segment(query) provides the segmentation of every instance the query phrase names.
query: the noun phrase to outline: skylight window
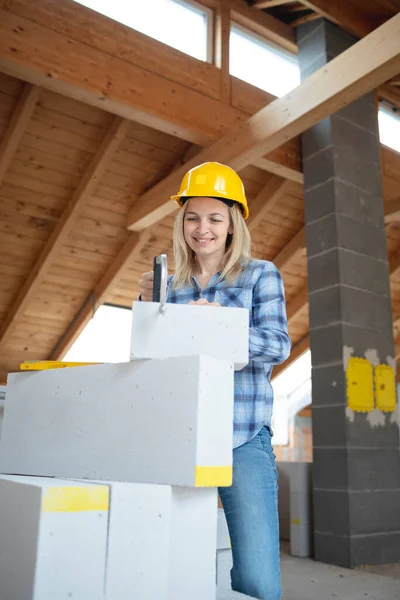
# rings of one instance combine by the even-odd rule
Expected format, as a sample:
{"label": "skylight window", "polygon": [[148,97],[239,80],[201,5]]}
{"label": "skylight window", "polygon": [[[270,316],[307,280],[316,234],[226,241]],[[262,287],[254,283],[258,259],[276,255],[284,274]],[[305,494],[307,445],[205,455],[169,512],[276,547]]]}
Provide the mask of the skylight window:
{"label": "skylight window", "polygon": [[130,2],[126,0],[74,0],[81,4],[127,26],[137,30],[196,58],[203,61],[209,61],[211,52],[212,11],[192,1],[185,2],[177,0],[156,0],[140,2],[136,0]]}
{"label": "skylight window", "polygon": [[400,117],[399,113],[383,105],[381,105],[378,112],[379,134],[381,143],[399,152],[400,152]]}
{"label": "skylight window", "polygon": [[290,53],[266,41],[259,36],[237,25],[232,25],[230,35],[230,73],[236,77],[241,79],[276,96],[281,97],[296,87],[300,84],[300,73],[296,57]]}

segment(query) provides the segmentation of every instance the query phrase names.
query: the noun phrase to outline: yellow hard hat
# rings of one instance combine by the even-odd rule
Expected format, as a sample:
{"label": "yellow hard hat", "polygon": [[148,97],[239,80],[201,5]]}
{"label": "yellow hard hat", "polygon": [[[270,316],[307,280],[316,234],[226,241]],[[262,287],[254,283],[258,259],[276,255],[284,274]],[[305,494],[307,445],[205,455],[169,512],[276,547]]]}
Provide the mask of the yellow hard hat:
{"label": "yellow hard hat", "polygon": [[249,212],[243,184],[241,179],[233,169],[226,165],[216,162],[206,162],[189,170],[185,175],[182,181],[179,192],[175,195],[171,196],[171,199],[177,202],[180,207],[182,207],[186,198],[191,197],[211,197],[223,200],[230,200],[239,203],[242,210],[243,218],[247,219]]}

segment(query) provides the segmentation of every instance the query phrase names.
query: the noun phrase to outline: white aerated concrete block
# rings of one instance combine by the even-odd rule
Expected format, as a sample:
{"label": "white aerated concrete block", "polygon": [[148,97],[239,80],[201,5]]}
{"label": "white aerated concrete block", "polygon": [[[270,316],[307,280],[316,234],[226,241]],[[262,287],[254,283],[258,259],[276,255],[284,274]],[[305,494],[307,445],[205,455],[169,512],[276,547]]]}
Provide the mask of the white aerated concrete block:
{"label": "white aerated concrete block", "polygon": [[82,479],[94,479],[206,487],[232,485],[233,365],[205,355],[179,358],[100,365],[11,374],[8,379],[7,393],[0,447],[0,472]]}
{"label": "white aerated concrete block", "polygon": [[248,309],[231,307],[223,308],[176,304],[167,304],[164,312],[160,313],[160,304],[148,302],[134,302],[132,306],[132,317],[131,360],[176,357],[199,354],[209,355],[233,363],[236,370],[240,370],[248,363],[249,315]]}
{"label": "white aerated concrete block", "polygon": [[74,482],[28,477],[0,476],[0,600],[65,600],[69,598],[76,600],[103,600],[106,556],[109,490],[107,486],[98,486]]}
{"label": "white aerated concrete block", "polygon": [[217,550],[227,549],[231,549],[231,542],[226,519],[224,511],[222,508],[218,508],[217,527]]}
{"label": "white aerated concrete block", "polygon": [[218,586],[222,588],[231,589],[231,571],[233,564],[232,555],[232,551],[229,549],[224,549],[222,550],[217,550],[217,558],[216,562],[217,576],[216,581]]}
{"label": "white aerated concrete block", "polygon": [[195,489],[147,484],[110,483],[111,496],[106,581],[106,600],[126,600],[131,598],[142,600],[215,600],[215,590],[216,568],[215,561],[217,506],[217,489]]}

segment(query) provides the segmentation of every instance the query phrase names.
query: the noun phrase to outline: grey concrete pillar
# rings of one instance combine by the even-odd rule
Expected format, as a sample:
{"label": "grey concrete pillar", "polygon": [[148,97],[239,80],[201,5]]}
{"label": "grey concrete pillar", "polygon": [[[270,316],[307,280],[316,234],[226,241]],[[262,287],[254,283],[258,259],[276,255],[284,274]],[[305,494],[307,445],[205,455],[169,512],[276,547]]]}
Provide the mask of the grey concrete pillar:
{"label": "grey concrete pillar", "polygon": [[[362,564],[378,564],[400,560],[400,459],[397,411],[386,412],[376,408],[376,391],[364,371],[358,384],[358,400],[367,406],[371,388],[375,404],[364,412],[354,411],[349,404],[346,371],[351,356],[366,359],[360,368],[373,368],[379,363],[391,364],[394,355],[389,273],[383,208],[379,142],[375,100],[372,92],[318,124],[302,136],[305,185],[304,193],[309,286],[310,332],[312,358],[314,543],[316,560],[351,567]],[[298,29],[299,59],[303,79],[352,45],[357,40],[329,22],[322,20],[303,25]]]}

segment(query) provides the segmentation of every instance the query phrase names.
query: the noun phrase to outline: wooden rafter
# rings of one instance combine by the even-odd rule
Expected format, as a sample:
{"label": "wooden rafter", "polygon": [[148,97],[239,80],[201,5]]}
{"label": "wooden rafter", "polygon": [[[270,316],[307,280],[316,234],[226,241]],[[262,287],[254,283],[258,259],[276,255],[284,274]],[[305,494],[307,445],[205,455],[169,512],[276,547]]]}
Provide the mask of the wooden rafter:
{"label": "wooden rafter", "polygon": [[312,14],[307,14],[292,21],[291,20],[290,26],[294,29],[303,24],[306,23],[313,21],[318,20],[323,18],[323,16],[317,13],[310,13]]}
{"label": "wooden rafter", "polygon": [[377,89],[377,96],[379,100],[384,101],[396,108],[400,111],[400,90],[386,83]]}
{"label": "wooden rafter", "polygon": [[195,160],[189,162],[143,195],[139,204],[135,203],[128,215],[127,227],[133,230],[142,230],[154,223],[167,213],[163,199],[174,193],[187,170],[200,162],[215,160],[228,164],[239,171],[259,158],[278,147],[284,142],[297,136],[327,116],[375,88],[400,70],[400,46],[397,42],[400,31],[400,13],[306,79],[287,95],[272,102],[245,122],[235,127],[218,141],[198,154]]}
{"label": "wooden rafter", "polygon": [[[83,9],[79,27],[72,21],[68,20],[68,35],[65,34],[66,25],[61,1],[42,0],[53,8],[51,13],[43,12],[42,1],[35,6],[24,3],[24,10],[18,9],[21,14],[15,14],[10,10],[17,10],[17,3],[12,0],[6,4],[9,10],[0,10],[0,71],[131,120],[205,147],[209,146],[238,123],[247,119],[248,114],[219,99],[220,87],[220,70],[213,65],[204,63],[127,28],[116,29],[112,39],[113,29],[108,36],[93,36],[95,45],[89,46],[84,31],[94,31],[97,24],[103,32],[104,18],[94,12],[89,20],[83,6],[76,5],[76,10]],[[301,181],[300,167],[294,168],[283,154],[275,161],[267,157],[259,166],[274,173],[297,181]],[[152,66],[161,60],[165,66],[164,73]],[[157,58],[151,63],[146,57],[155,53]],[[94,70],[90,68],[93,64],[100,65]],[[231,88],[234,78],[230,77]]]}
{"label": "wooden rafter", "polygon": [[128,121],[115,117],[89,167],[86,171],[78,187],[63,212],[44,248],[17,296],[0,330],[0,346],[4,344],[13,330],[18,319],[24,312],[27,306],[40,286],[58,254],[73,228],[77,218],[88,202],[101,178],[115,154],[126,134],[130,125]]}
{"label": "wooden rafter", "polygon": [[385,205],[385,224],[391,223],[391,222],[400,220],[400,196],[391,200]]}
{"label": "wooden rafter", "polygon": [[288,183],[281,178],[272,175],[265,185],[250,205],[250,212],[247,224],[250,232],[254,231],[266,214],[270,210],[278,203],[286,191]]}
{"label": "wooden rafter", "polygon": [[350,2],[338,2],[331,0],[301,0],[301,3],[308,8],[310,8],[329,20],[359,37],[365,36],[378,27],[379,23],[372,20],[361,10]]}
{"label": "wooden rafter", "polygon": [[296,254],[305,248],[306,243],[305,238],[305,227],[302,227],[292,238],[286,246],[274,257],[273,261],[275,265],[279,270],[283,270]]}
{"label": "wooden rafter", "polygon": [[0,185],[14,155],[20,140],[26,129],[26,127],[36,107],[40,94],[40,87],[29,84],[25,84],[22,94],[13,113],[6,130],[0,142]]}
{"label": "wooden rafter", "polygon": [[229,70],[230,33],[230,9],[227,7],[222,5],[216,8],[214,23],[214,63],[220,70],[220,99],[228,104],[231,102],[231,80]]}
{"label": "wooden rafter", "polygon": [[289,325],[296,321],[297,317],[301,314],[308,303],[308,289],[307,284],[296,294],[295,298],[288,303],[286,308],[287,316],[288,323]]}
{"label": "wooden rafter", "polygon": [[97,309],[105,302],[112,291],[118,284],[123,276],[127,266],[133,262],[148,242],[150,237],[150,232],[144,232],[140,234],[133,232],[115,259],[106,271],[99,282],[90,294],[56,346],[50,354],[49,359],[58,360],[63,358],[63,357],[73,344],[92,317]]}
{"label": "wooden rafter", "polygon": [[248,6],[244,0],[203,0],[205,4],[210,4],[214,6],[220,4],[231,9],[232,19],[243,26],[248,28],[258,33],[264,37],[293,53],[297,53],[297,47],[294,34],[290,27],[281,21],[269,14],[258,11],[252,6]]}
{"label": "wooden rafter", "polygon": [[253,8],[262,9],[267,9],[279,6],[290,4],[294,4],[297,0],[255,0],[252,5]]}

